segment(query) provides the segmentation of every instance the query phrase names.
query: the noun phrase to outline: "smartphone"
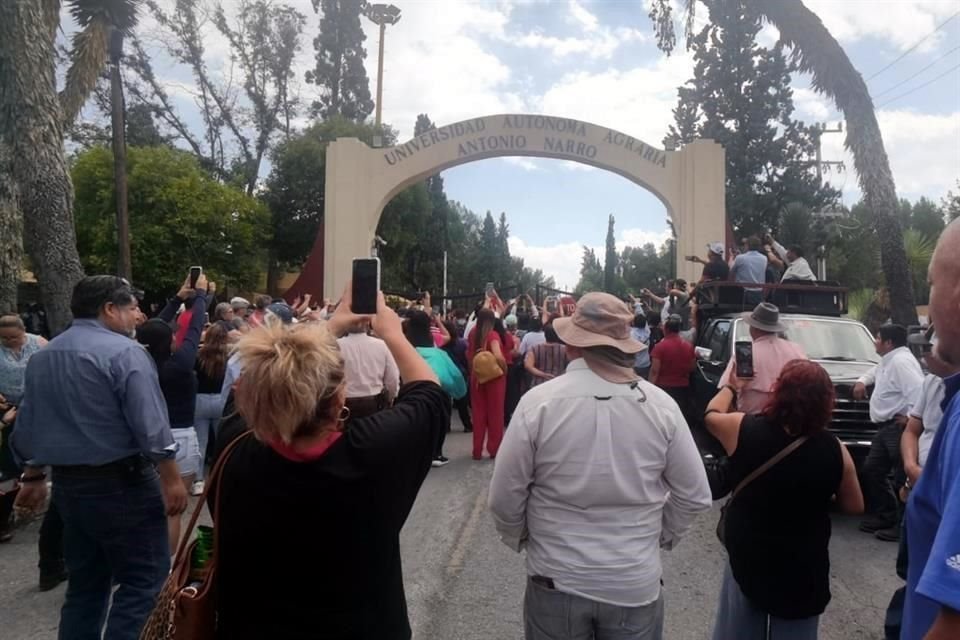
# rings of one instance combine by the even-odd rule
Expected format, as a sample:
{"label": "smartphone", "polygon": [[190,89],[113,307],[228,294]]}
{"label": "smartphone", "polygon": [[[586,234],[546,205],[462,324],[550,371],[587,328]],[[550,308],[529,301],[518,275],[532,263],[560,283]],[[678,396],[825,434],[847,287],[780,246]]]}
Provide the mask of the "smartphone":
{"label": "smartphone", "polygon": [[377,310],[377,299],[380,286],[381,267],[379,258],[358,258],[353,260],[352,285],[352,297],[351,310],[357,314],[375,314]]}
{"label": "smartphone", "polygon": [[189,277],[190,287],[195,288],[198,280],[202,273],[202,266],[190,266]]}
{"label": "smartphone", "polygon": [[557,313],[557,302],[558,302],[556,298],[552,296],[546,298],[545,303],[545,308],[548,313]]}
{"label": "smartphone", "polygon": [[735,346],[736,372],[737,378],[752,378],[754,374],[752,342],[748,341],[736,341]]}
{"label": "smartphone", "polygon": [[485,287],[485,291],[487,295],[491,294],[495,290],[494,283],[492,282],[487,282]]}

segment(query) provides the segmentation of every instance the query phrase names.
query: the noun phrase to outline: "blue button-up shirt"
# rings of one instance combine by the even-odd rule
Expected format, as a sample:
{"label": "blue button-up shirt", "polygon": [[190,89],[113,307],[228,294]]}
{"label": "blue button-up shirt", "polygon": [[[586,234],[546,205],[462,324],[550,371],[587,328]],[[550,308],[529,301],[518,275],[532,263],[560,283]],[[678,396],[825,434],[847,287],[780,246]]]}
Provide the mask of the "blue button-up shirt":
{"label": "blue button-up shirt", "polygon": [[80,319],[31,358],[25,373],[25,391],[12,441],[15,456],[30,466],[57,465],[102,465],[139,454],[155,460],[174,457],[176,449],[154,362],[143,348],[128,337],[112,331],[97,320]]}
{"label": "blue button-up shirt", "polygon": [[[730,280],[735,282],[764,284],[765,280],[766,270],[768,262],[767,257],[755,250],[737,256],[730,270]],[[744,288],[749,291],[760,290],[758,289]]]}
{"label": "blue button-up shirt", "polygon": [[909,559],[907,587],[901,636],[904,640],[919,640],[926,636],[941,608],[960,609],[960,372],[945,379],[944,416],[935,437],[919,480],[908,501],[906,522]]}

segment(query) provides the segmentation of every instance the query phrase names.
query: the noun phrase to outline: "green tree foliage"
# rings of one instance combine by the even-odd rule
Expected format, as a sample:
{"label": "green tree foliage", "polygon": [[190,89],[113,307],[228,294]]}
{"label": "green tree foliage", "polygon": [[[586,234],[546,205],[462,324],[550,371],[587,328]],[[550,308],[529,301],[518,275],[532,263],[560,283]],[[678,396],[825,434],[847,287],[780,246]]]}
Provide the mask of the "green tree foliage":
{"label": "green tree foliage", "polygon": [[[915,230],[920,234],[933,241],[937,239],[945,227],[945,220],[944,211],[933,201],[925,197],[922,197],[913,205],[910,220],[908,227]],[[908,260],[911,259],[908,252]]]}
{"label": "green tree foliage", "polygon": [[593,291],[603,291],[604,270],[594,250],[590,247],[584,246],[581,262],[580,279],[575,289],[575,293],[579,295]]}
{"label": "green tree foliage", "polygon": [[956,184],[958,191],[955,195],[953,191],[948,191],[948,192],[942,201],[942,209],[947,219],[951,221],[960,217],[960,180],[959,178]]}
{"label": "green tree foliage", "polygon": [[381,135],[387,145],[392,145],[396,137],[392,130],[378,130],[372,126],[350,121],[343,117],[335,116],[326,121],[315,124],[279,143],[272,153],[272,170],[266,182],[262,197],[270,209],[271,240],[269,245],[268,276],[269,289],[273,290],[280,273],[298,270],[309,254],[323,218],[324,204],[326,148],[328,143],[339,137],[356,137],[370,145],[374,135]]}
{"label": "green tree foliage", "polygon": [[619,258],[615,243],[615,235],[614,231],[615,219],[612,213],[608,218],[608,224],[607,233],[605,241],[605,255],[603,275],[603,291],[613,293],[616,287],[616,282],[618,275]]}
{"label": "green tree foliage", "polygon": [[672,275],[672,265],[671,240],[667,240],[658,250],[652,242],[639,247],[625,247],[621,254],[621,260],[625,290],[636,294],[643,288],[657,289]]}
{"label": "green tree foliage", "polygon": [[815,155],[818,130],[792,118],[794,108],[790,83],[795,67],[787,61],[781,45],[768,49],[757,45],[756,36],[762,26],[760,16],[745,2],[733,0],[711,5],[711,21],[690,42],[696,62],[693,78],[678,90],[679,98],[674,114],[675,121],[664,143],[683,144],[699,137],[713,138],[726,149],[726,207],[728,218],[739,232],[746,234],[775,229],[780,212],[788,203],[798,202],[813,210],[835,200],[837,192],[828,186],[822,188],[809,160]]}
{"label": "green tree foliage", "polygon": [[[143,148],[131,147],[128,151],[128,183],[132,257],[136,284],[145,290],[149,299],[161,299],[177,289],[191,265],[201,264],[212,280],[223,286],[241,290],[255,287],[262,271],[268,230],[268,213],[263,204],[239,190],[219,183],[208,175],[191,154],[164,146]],[[88,273],[113,273],[117,262],[113,194],[113,159],[110,149],[99,147],[80,153],[73,161],[72,175],[76,191],[75,211],[78,234],[78,247]]]}
{"label": "green tree foliage", "polygon": [[306,73],[306,81],[318,86],[321,94],[311,107],[314,114],[326,119],[334,115],[341,115],[349,120],[362,121],[368,117],[373,110],[374,106],[364,65],[366,54],[363,44],[366,37],[361,26],[360,18],[365,2],[361,0],[313,0],[314,9],[320,12],[320,31],[314,42],[316,64],[314,69]]}

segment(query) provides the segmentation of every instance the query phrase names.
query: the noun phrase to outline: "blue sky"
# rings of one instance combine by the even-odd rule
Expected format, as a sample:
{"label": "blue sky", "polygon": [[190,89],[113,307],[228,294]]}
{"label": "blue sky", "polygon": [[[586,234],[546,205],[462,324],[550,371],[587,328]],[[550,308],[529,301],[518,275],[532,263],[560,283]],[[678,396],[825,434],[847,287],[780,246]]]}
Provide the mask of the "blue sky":
{"label": "blue sky", "polygon": [[[537,113],[578,118],[615,128],[659,147],[671,119],[677,88],[692,75],[692,58],[681,44],[669,59],[656,49],[645,2],[620,0],[504,0],[485,2],[458,0],[391,0],[403,10],[401,21],[387,30],[383,116],[405,139],[411,135],[417,114],[426,112],[438,125],[494,113]],[[960,67],[960,3],[956,0],[806,0],[847,52],[873,93],[884,140],[900,195],[914,200],[924,195],[939,201],[960,177]],[[655,197],[619,176],[585,166],[553,160],[504,158],[466,164],[443,173],[448,195],[479,213],[506,211],[512,232],[511,249],[531,266],[543,269],[565,287],[576,282],[581,245],[602,246],[608,213],[617,217],[618,245],[660,242],[666,237],[665,208]],[[835,124],[842,119],[830,103],[810,89],[807,76],[795,77],[796,118]],[[847,172],[827,176],[852,204],[860,193],[851,157],[843,149],[843,135],[824,135],[824,159],[846,161]],[[193,100],[187,70],[164,62],[158,52],[157,70],[190,118]],[[308,16],[308,30],[297,67],[302,71],[312,66],[312,38],[319,24],[308,0],[285,0]],[[375,26],[366,21],[367,68],[374,91],[378,34]],[[229,69],[223,40],[211,35],[206,41],[213,71]],[[761,42],[772,44],[779,34],[768,26],[761,32]],[[880,70],[922,40],[921,44],[890,68]],[[301,93],[308,102],[314,87],[303,83]],[[703,25],[707,10],[700,4],[696,23]]]}

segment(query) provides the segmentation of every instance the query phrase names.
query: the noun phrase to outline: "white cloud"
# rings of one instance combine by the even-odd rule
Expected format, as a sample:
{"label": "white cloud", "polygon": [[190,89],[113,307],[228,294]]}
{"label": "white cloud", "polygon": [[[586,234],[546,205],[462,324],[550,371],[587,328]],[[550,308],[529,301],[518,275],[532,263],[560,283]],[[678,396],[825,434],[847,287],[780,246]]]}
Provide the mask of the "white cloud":
{"label": "white cloud", "polygon": [[500,158],[501,161],[511,165],[519,167],[527,171],[539,171],[542,169],[538,163],[528,157],[518,156],[509,156]]}
{"label": "white cloud", "polygon": [[[908,110],[880,110],[878,117],[885,148],[889,158],[898,193],[912,199],[924,194],[936,201],[946,192],[960,173],[960,111],[941,114],[926,114]],[[825,159],[841,159],[845,161],[849,175],[846,184],[844,201],[850,203],[860,198],[860,192],[851,154],[843,148],[844,135],[823,136],[823,155]]]}
{"label": "white cloud", "polygon": [[[823,22],[832,35],[842,42],[853,42],[868,38],[876,38],[890,42],[902,51],[907,49],[929,34],[941,23],[957,10],[956,2],[940,0],[903,0],[878,3],[829,0],[807,0],[806,4]],[[942,30],[929,38],[917,49],[921,52],[933,50],[946,36],[946,30]]]}
{"label": "white cloud", "polygon": [[598,27],[598,20],[596,16],[590,12],[581,4],[576,0],[570,0],[569,7],[571,17],[587,31],[595,31]]}
{"label": "white cloud", "polygon": [[793,99],[796,110],[795,117],[808,123],[815,121],[821,121],[830,118],[832,114],[836,113],[831,102],[821,94],[810,88],[793,88]]}
{"label": "white cloud", "polygon": [[659,147],[669,125],[673,120],[671,111],[676,105],[677,87],[692,76],[693,62],[689,52],[676,52],[671,58],[659,57],[645,65],[623,70],[611,69],[598,73],[581,71],[567,74],[546,91],[537,104],[540,112],[582,119],[612,127]]}
{"label": "white cloud", "polygon": [[[558,287],[565,290],[572,290],[578,283],[584,244],[577,242],[570,242],[544,246],[531,245],[516,236],[511,236],[508,241],[511,255],[523,258],[526,266],[535,269],[541,269],[545,275],[553,277]],[[637,228],[622,229],[616,242],[617,250],[621,251],[627,246],[641,246],[649,242],[659,248],[670,236],[670,232],[666,230],[655,232]],[[601,245],[590,247],[602,258],[605,249]]]}

